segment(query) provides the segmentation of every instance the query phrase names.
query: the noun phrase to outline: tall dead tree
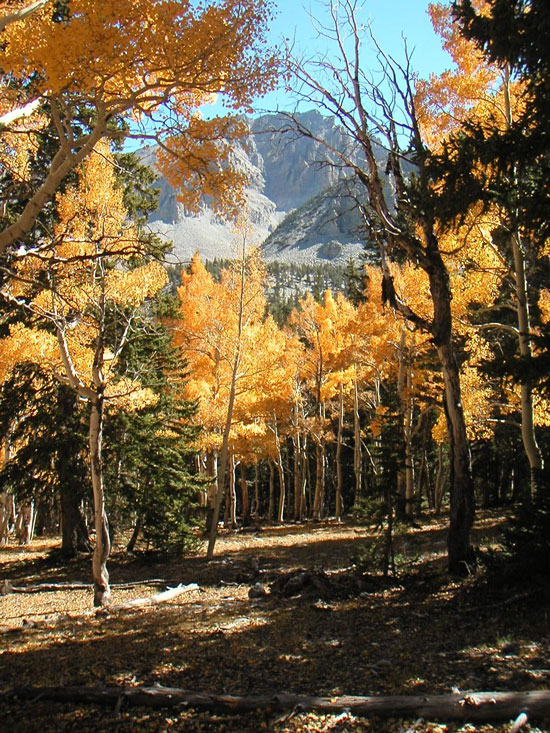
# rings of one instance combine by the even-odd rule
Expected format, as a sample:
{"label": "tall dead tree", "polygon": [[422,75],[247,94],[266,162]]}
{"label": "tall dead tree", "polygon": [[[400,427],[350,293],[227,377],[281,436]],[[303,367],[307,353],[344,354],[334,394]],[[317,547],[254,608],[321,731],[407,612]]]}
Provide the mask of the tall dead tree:
{"label": "tall dead tree", "polygon": [[[465,573],[471,560],[470,532],[474,517],[474,495],[470,464],[470,454],[462,405],[459,370],[453,333],[451,306],[452,295],[448,271],[439,245],[438,224],[431,204],[433,193],[427,169],[429,153],[423,141],[416,113],[414,84],[409,55],[405,46],[405,63],[400,63],[383,52],[374,39],[370,37],[377,61],[377,72],[372,72],[363,66],[362,52],[365,33],[357,17],[358,3],[354,0],[332,0],[327,6],[329,23],[317,26],[334,51],[305,61],[294,57],[290,63],[301,102],[315,105],[322,113],[333,115],[347,140],[337,148],[311,131],[295,116],[287,115],[288,129],[312,139],[324,146],[328,164],[336,166],[351,174],[360,185],[359,205],[370,235],[379,245],[383,271],[383,298],[405,318],[430,336],[438,355],[444,380],[443,400],[447,423],[450,458],[450,524],[448,536],[448,564],[450,572]],[[392,280],[390,260],[397,252],[425,271],[428,276],[434,316],[428,319],[419,315],[398,298]]]}

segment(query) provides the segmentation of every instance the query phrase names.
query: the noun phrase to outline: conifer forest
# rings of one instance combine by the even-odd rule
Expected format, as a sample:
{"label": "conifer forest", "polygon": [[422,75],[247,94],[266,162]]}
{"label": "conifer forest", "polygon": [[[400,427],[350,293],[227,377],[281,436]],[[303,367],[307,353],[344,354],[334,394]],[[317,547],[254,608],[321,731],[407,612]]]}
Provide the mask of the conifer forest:
{"label": "conifer forest", "polygon": [[[369,25],[379,5],[371,0],[322,0],[308,10],[321,45],[300,50],[298,39],[274,42],[270,27],[287,5],[270,0],[5,0],[0,2],[0,714],[4,731],[391,731],[409,733],[550,731],[550,6],[546,0],[444,0],[425,5],[446,61],[446,70],[423,75],[415,70],[413,48],[422,38],[404,40],[400,57],[385,49]],[[255,173],[245,160],[253,111],[283,92],[294,102],[274,114],[282,157],[287,139],[314,146],[318,170],[328,171],[329,189],[292,211],[263,248],[250,186]],[[170,187],[178,215],[231,227],[234,256],[182,258],[166,230],[152,225],[160,199]],[[340,209],[329,201],[344,186],[362,256],[320,233],[317,259],[306,254],[304,220],[322,200],[325,231],[337,232]],[[310,125],[312,109],[331,125]]]}

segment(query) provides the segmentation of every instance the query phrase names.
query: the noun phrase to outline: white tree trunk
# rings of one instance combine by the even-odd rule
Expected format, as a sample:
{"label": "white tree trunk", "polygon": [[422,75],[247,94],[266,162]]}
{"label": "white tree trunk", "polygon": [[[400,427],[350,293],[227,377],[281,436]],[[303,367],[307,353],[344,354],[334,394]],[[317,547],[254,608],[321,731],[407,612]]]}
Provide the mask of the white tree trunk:
{"label": "white tree trunk", "polygon": [[92,486],[94,501],[94,523],[96,536],[95,541],[92,565],[92,570],[94,586],[94,606],[102,606],[109,605],[111,598],[107,560],[109,556],[111,547],[105,504],[102,457],[102,445],[104,406],[101,393],[96,400],[91,403],[89,427],[89,443]]}
{"label": "white tree trunk", "polygon": [[340,522],[343,510],[343,500],[342,496],[343,490],[343,477],[341,456],[343,439],[344,417],[344,399],[343,384],[340,382],[339,401],[338,428],[337,437],[336,460],[336,467],[337,479],[335,503],[335,519]]}

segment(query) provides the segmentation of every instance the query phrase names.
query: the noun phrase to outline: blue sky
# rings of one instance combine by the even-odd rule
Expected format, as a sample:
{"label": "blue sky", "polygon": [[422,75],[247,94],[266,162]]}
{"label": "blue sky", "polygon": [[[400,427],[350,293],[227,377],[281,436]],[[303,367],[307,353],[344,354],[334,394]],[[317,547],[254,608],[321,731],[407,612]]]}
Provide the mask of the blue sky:
{"label": "blue sky", "polygon": [[[425,77],[431,72],[439,72],[449,66],[449,56],[441,49],[441,42],[434,32],[427,11],[429,0],[365,0],[357,5],[356,17],[360,23],[371,25],[373,33],[381,47],[388,53],[399,59],[403,59],[403,37],[406,38],[409,50],[413,50],[413,69]],[[327,40],[319,37],[312,25],[311,16],[321,20],[326,10],[326,0],[274,0],[277,11],[277,16],[272,24],[269,41],[276,46],[282,44],[284,39],[293,40],[297,55],[326,50]],[[257,102],[257,108],[267,110],[290,108],[292,104],[289,98],[280,92]],[[219,105],[215,105],[210,111],[204,110],[206,116],[219,111]],[[369,64],[369,52],[366,47],[363,57],[365,63]]]}

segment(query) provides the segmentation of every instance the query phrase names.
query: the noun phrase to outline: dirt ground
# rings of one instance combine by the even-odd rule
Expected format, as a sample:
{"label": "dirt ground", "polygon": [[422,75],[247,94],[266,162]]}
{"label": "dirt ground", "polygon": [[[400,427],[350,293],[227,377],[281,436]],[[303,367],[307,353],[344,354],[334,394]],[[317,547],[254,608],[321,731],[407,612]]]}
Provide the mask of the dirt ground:
{"label": "dirt ground", "polygon": [[[159,591],[138,581],[165,579],[168,585],[197,583],[199,588],[155,608],[99,616],[91,615],[92,589],[10,594],[0,597],[0,691],[40,685],[136,686],[157,684],[199,692],[247,695],[290,693],[326,696],[443,694],[453,691],[520,691],[548,689],[550,681],[549,599],[526,590],[512,593],[479,581],[479,574],[462,581],[451,580],[444,571],[445,523],[434,519],[410,531],[399,545],[398,578],[384,581],[372,573],[360,574],[355,562],[372,536],[372,529],[356,525],[314,524],[258,528],[219,537],[216,560],[207,564],[202,550],[179,561],[156,555],[114,553],[109,564],[115,604]],[[510,731],[510,723],[498,726],[393,719],[386,721],[341,715],[255,713],[244,715],[223,715],[187,710],[131,708],[0,698],[0,729],[8,731],[262,731]],[[56,552],[57,540],[38,540],[30,547],[0,547],[0,584],[8,579],[14,587],[30,587],[39,583],[88,582],[91,558],[82,556],[64,565]],[[495,542],[498,519],[487,512],[477,520],[474,541],[482,547]],[[529,721],[521,731],[550,731],[549,721]],[[250,599],[249,591],[259,583],[269,595]],[[290,586],[288,580],[305,577],[305,585]],[[138,583],[128,590],[115,587],[122,582]]]}

